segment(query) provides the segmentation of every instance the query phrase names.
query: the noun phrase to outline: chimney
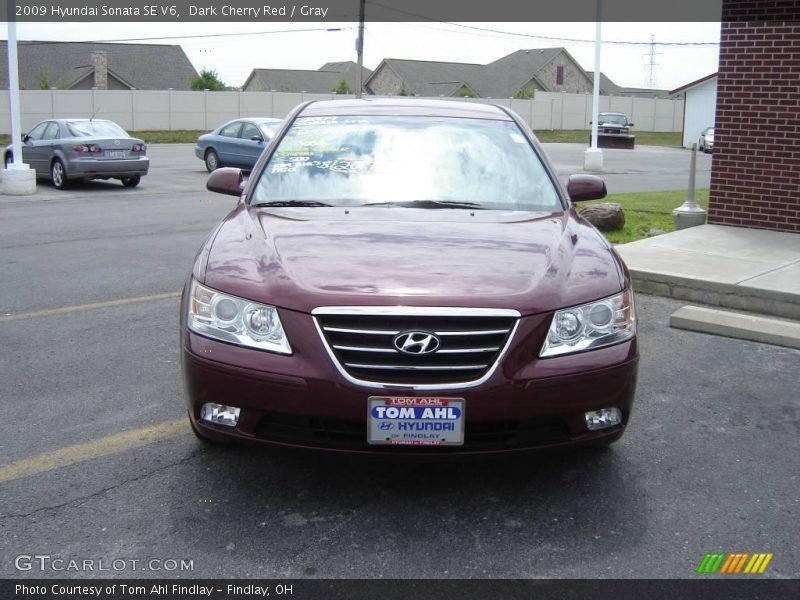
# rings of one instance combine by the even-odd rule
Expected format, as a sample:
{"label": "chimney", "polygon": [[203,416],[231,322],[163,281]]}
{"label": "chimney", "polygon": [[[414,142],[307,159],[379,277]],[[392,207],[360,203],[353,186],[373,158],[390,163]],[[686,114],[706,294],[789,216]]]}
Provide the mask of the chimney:
{"label": "chimney", "polygon": [[95,51],[91,53],[91,63],[94,70],[94,88],[101,90],[106,90],[108,86],[108,81],[107,56],[105,51]]}

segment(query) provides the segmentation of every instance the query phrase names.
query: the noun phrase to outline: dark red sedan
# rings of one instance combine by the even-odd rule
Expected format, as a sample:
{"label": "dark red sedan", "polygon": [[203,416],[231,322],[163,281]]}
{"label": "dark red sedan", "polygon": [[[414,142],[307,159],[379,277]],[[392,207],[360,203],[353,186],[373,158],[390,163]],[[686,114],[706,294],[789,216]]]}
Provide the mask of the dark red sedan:
{"label": "dark red sedan", "polygon": [[191,425],[201,439],[255,442],[347,451],[448,453],[512,451],[570,444],[607,444],[620,438],[630,418],[637,375],[636,320],[630,278],[624,264],[605,238],[577,213],[572,202],[605,197],[605,184],[593,176],[575,175],[563,186],[533,135],[516,114],[503,107],[451,101],[392,99],[313,102],[295,108],[263,153],[245,186],[239,169],[219,169],[208,178],[208,189],[240,197],[237,205],[213,231],[198,254],[183,294],[181,316],[182,359]]}

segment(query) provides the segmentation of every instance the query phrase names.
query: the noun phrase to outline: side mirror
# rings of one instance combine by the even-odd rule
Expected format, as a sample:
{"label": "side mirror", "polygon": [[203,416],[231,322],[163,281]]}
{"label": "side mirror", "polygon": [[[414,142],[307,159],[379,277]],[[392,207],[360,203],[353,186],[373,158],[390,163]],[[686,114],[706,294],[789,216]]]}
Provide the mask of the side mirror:
{"label": "side mirror", "polygon": [[27,143],[29,139],[29,137],[27,133],[22,133],[21,135],[21,139],[23,143]]}
{"label": "side mirror", "polygon": [[594,175],[576,174],[570,176],[566,186],[569,197],[574,202],[592,200],[605,198],[607,194],[606,185],[602,179]]}
{"label": "side mirror", "polygon": [[243,191],[244,185],[243,175],[241,169],[228,167],[223,167],[212,172],[207,180],[206,187],[209,191],[229,195],[240,197]]}
{"label": "side mirror", "polygon": [[263,136],[255,135],[250,138],[251,141],[259,142],[263,142],[264,140]]}
{"label": "side mirror", "polygon": [[634,125],[634,123],[633,122],[629,122],[628,125],[629,127],[633,127]]}

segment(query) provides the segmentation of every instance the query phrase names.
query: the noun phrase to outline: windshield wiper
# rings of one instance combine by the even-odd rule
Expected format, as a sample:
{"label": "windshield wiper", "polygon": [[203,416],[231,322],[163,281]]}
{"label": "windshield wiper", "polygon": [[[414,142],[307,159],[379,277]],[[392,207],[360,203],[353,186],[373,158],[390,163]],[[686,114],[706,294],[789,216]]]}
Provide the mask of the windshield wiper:
{"label": "windshield wiper", "polygon": [[486,208],[478,203],[462,201],[446,201],[424,200],[418,201],[394,201],[371,203],[367,203],[361,206],[390,206],[394,205],[413,208],[431,208],[436,209],[449,208],[476,209],[483,210]]}
{"label": "windshield wiper", "polygon": [[288,200],[284,201],[275,201],[256,203],[250,206],[257,207],[267,206],[278,207],[293,207],[297,206],[304,207],[329,207],[333,205],[317,201],[307,200]]}

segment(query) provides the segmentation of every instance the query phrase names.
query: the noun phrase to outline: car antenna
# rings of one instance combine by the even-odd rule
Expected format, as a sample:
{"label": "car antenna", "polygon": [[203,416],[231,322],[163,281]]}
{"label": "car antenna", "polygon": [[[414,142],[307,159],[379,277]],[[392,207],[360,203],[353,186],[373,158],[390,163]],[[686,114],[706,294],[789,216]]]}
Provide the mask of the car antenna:
{"label": "car antenna", "polygon": [[91,123],[93,119],[100,110],[100,107],[97,107],[92,114],[89,120],[90,122]]}

